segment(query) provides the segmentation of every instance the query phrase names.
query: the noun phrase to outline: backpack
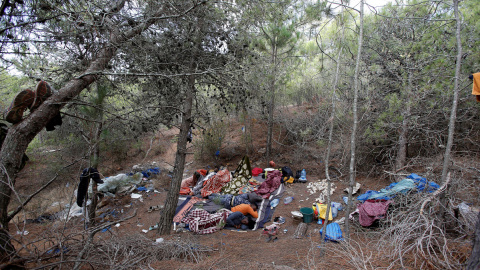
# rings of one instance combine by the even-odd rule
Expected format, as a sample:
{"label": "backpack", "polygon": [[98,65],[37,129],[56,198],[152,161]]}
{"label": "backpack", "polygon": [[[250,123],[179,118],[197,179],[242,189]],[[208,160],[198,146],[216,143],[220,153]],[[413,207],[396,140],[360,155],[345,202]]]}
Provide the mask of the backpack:
{"label": "backpack", "polygon": [[279,169],[282,173],[282,177],[281,181],[282,183],[286,182],[289,183],[293,183],[293,172],[289,167],[285,166]]}

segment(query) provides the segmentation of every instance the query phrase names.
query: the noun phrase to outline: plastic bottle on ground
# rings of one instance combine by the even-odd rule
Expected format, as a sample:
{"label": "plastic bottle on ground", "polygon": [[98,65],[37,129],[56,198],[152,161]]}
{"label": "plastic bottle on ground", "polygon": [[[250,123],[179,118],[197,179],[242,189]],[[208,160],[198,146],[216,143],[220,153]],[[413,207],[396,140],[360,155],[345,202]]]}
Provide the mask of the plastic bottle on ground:
{"label": "plastic bottle on ground", "polygon": [[284,199],[284,203],[285,205],[291,203],[293,201],[294,197],[290,196],[291,197],[287,197]]}

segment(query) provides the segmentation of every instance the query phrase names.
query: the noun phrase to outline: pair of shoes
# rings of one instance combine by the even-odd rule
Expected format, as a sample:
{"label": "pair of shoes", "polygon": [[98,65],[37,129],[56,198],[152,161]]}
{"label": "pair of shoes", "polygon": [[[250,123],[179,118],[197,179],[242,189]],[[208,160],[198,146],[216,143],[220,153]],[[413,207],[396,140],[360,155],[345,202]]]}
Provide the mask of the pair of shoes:
{"label": "pair of shoes", "polygon": [[35,92],[29,89],[26,89],[17,94],[11,104],[6,111],[5,120],[13,124],[19,123],[23,119],[23,114],[28,107],[32,112],[42,104],[48,97],[52,95],[52,91],[50,86],[44,81],[40,81],[37,86]]}
{"label": "pair of shoes", "polygon": [[266,239],[266,242],[274,242],[278,241],[278,237],[273,237],[272,235],[268,235],[270,236]]}
{"label": "pair of shoes", "polygon": [[33,104],[35,98],[35,94],[32,90],[28,89],[25,89],[16,95],[10,106],[8,108],[6,112],[5,120],[8,122],[15,124],[21,121],[23,116],[24,111],[28,108]]}
{"label": "pair of shoes", "polygon": [[150,206],[148,210],[148,212],[151,212],[155,210],[159,210],[163,208],[165,206],[161,205],[158,205],[154,206]]}

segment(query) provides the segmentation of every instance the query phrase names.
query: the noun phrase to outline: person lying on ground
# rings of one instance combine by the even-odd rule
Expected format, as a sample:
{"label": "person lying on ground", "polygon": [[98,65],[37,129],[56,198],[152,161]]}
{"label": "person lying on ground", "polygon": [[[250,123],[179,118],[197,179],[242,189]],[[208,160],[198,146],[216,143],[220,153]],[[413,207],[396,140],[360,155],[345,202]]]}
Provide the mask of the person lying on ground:
{"label": "person lying on ground", "polygon": [[250,214],[253,218],[258,218],[257,205],[253,203],[249,203],[251,204],[241,204],[231,208],[231,211],[234,212],[240,212],[244,215]]}
{"label": "person lying on ground", "polygon": [[226,221],[226,225],[229,227],[234,227],[238,229],[246,230],[250,227],[248,227],[249,221],[248,217],[247,217],[240,212],[233,212],[227,217]]}
{"label": "person lying on ground", "polygon": [[233,207],[237,206],[241,204],[248,204],[253,203],[255,204],[263,199],[260,196],[255,193],[248,193],[236,195],[237,196],[230,194],[222,194],[214,193],[210,195],[207,197],[211,200],[216,202],[221,205],[225,208],[230,210]]}

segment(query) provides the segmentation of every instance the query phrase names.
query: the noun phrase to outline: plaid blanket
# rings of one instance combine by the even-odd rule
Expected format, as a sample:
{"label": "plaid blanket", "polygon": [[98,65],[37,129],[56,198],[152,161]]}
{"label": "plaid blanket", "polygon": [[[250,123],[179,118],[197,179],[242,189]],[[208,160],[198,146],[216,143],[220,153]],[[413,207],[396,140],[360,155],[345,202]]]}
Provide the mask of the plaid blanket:
{"label": "plaid blanket", "polygon": [[[177,207],[175,217],[174,215],[173,222],[179,223],[186,215],[187,215],[194,205],[196,203],[200,201],[202,201],[204,200],[196,197],[194,197],[188,196],[182,204]],[[179,198],[180,201],[183,198]]]}
{"label": "plaid blanket", "polygon": [[206,234],[213,233],[219,230],[224,227],[226,223],[226,219],[231,212],[226,209],[220,209],[216,214],[211,214],[206,211],[202,209],[194,209],[185,217],[181,221],[189,225],[190,230],[198,234]]}

